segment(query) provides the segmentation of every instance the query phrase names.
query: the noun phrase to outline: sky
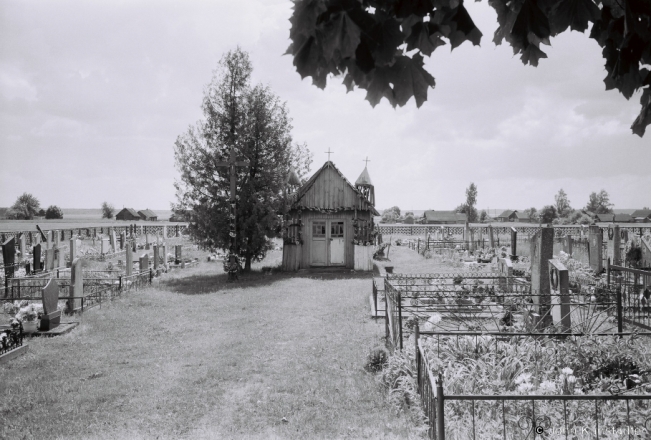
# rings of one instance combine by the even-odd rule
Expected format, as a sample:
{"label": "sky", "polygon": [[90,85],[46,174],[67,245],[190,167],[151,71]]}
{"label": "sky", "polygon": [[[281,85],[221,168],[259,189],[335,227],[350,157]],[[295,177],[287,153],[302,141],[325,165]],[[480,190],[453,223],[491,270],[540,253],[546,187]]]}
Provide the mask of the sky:
{"label": "sky", "polygon": [[332,78],[324,91],[301,79],[287,54],[292,2],[276,0],[136,1],[1,0],[0,5],[0,206],[10,206],[23,191],[34,194],[44,207],[54,204],[64,208],[99,208],[104,200],[118,207],[168,209],[175,200],[174,182],[179,176],[174,163],[174,140],[203,116],[200,107],[204,91],[221,56],[238,45],[252,56],[253,82],[266,84],[289,106],[295,142],[306,143],[314,156],[313,172],[325,162],[330,148],[333,162],[352,183],[362,172],[367,155],[379,210],[396,205],[403,209],[452,209],[465,201],[465,190],[472,181],[478,186],[478,209],[525,209],[554,203],[554,195],[563,187],[574,208],[584,207],[591,192],[605,189],[617,209],[651,206],[651,129],[644,139],[632,134],[630,126],[639,111],[639,93],[628,101],[616,91],[604,91],[605,70],[599,46],[585,34],[569,31],[554,39],[539,67],[524,66],[508,45],[495,46],[492,39],[497,17],[486,1],[465,4],[483,35],[481,47],[465,43],[450,53],[449,45],[438,48],[425,65],[437,81],[420,110],[411,99],[404,108],[393,109],[385,99],[373,109],[360,89],[347,94],[341,78]]}

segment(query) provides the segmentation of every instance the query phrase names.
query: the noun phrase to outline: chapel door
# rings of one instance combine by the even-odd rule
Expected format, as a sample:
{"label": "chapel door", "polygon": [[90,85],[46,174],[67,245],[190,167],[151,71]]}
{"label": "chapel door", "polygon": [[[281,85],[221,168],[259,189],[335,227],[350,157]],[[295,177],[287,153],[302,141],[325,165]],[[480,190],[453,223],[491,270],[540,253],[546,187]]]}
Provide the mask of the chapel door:
{"label": "chapel door", "polygon": [[327,261],[327,252],[328,248],[326,221],[324,220],[316,220],[312,222],[311,253],[310,264],[314,266],[325,266]]}
{"label": "chapel door", "polygon": [[344,228],[344,221],[330,221],[330,229],[329,227],[330,235],[330,265],[344,265],[344,251],[345,247]]}

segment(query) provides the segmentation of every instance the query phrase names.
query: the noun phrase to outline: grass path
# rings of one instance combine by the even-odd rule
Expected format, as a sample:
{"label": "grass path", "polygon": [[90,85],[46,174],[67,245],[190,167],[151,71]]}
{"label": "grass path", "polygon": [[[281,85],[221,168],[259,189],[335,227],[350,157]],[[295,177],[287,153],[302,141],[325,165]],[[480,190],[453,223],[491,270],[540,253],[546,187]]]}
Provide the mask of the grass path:
{"label": "grass path", "polygon": [[163,439],[240,438],[388,438],[419,438],[419,433],[406,418],[393,415],[374,376],[362,370],[369,349],[381,343],[385,323],[368,319],[369,279],[321,280],[260,275],[251,282],[225,286],[222,274],[214,275],[215,265],[204,265],[173,274],[158,287],[138,292],[81,316],[82,324],[69,335],[47,340],[29,340],[30,352],[0,369],[0,438],[159,438]]}

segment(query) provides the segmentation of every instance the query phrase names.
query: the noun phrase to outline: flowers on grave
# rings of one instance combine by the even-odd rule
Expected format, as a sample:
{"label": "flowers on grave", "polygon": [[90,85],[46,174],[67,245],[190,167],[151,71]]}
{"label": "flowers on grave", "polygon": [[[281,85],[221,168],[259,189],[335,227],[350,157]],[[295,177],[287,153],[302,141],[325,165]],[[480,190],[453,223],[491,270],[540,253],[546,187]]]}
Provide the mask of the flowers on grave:
{"label": "flowers on grave", "polygon": [[21,322],[31,322],[36,321],[40,314],[41,316],[43,312],[42,305],[29,304],[24,307],[21,307],[18,312],[15,316],[15,319]]}

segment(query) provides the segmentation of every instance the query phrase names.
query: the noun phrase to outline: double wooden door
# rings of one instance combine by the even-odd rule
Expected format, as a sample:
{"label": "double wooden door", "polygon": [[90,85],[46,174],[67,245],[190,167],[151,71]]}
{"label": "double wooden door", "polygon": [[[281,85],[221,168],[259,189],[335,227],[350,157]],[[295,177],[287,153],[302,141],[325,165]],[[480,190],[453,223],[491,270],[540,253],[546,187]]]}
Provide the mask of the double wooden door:
{"label": "double wooden door", "polygon": [[313,266],[341,266],[345,265],[345,222],[342,220],[312,220],[311,251],[311,260],[310,264]]}

